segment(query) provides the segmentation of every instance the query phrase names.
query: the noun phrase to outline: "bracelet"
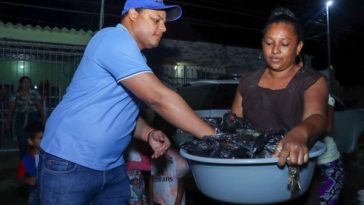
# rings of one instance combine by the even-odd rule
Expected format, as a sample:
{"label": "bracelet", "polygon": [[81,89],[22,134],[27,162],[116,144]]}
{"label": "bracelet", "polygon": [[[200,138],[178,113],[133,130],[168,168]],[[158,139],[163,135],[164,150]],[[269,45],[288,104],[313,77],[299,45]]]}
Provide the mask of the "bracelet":
{"label": "bracelet", "polygon": [[144,140],[145,138],[147,143],[148,141],[148,145],[150,140],[151,134],[152,132],[156,130],[152,128],[145,134]]}

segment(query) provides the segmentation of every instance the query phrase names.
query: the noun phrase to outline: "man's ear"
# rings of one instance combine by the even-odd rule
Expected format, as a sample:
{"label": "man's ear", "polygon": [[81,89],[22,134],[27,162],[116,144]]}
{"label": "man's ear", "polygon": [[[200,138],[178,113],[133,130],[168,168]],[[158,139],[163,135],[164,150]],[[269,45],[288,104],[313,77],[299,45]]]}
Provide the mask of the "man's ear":
{"label": "man's ear", "polygon": [[137,18],[139,14],[138,11],[137,12],[134,8],[130,8],[132,9],[129,9],[128,14],[129,14],[129,18],[133,21]]}
{"label": "man's ear", "polygon": [[299,55],[303,47],[303,43],[304,42],[300,41],[297,47],[297,51],[296,55]]}

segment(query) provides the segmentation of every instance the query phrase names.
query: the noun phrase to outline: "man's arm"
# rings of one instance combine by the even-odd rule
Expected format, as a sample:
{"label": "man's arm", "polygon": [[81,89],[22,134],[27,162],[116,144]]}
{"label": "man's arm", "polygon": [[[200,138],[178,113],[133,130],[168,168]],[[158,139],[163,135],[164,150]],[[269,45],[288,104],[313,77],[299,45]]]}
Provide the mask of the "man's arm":
{"label": "man's arm", "polygon": [[170,146],[170,142],[168,138],[162,131],[156,130],[151,127],[144,121],[142,117],[138,117],[136,124],[136,127],[134,131],[133,137],[141,140],[147,142],[152,149],[154,153],[151,157],[153,158],[157,158],[162,155],[167,151]]}
{"label": "man's arm", "polygon": [[202,119],[194,113],[194,112],[182,98],[178,94],[161,83],[157,77],[152,73],[143,73],[119,82],[161,116],[169,122],[179,128],[186,131],[199,138],[202,138],[203,136],[215,134],[215,130],[210,126]]}

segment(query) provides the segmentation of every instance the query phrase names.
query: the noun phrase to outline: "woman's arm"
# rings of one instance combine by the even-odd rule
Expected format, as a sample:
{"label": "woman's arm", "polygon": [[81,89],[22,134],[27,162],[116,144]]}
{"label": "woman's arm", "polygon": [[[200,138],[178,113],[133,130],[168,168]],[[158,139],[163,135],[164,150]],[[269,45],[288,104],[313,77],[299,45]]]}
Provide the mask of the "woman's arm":
{"label": "woman's arm", "polygon": [[43,107],[41,100],[37,100],[35,104],[39,113],[41,122],[44,123],[45,121],[45,115]]}
{"label": "woman's arm", "polygon": [[5,122],[5,129],[7,132],[11,131],[12,118],[13,114],[14,111],[16,106],[15,101],[10,101],[7,114],[7,120]]}
{"label": "woman's arm", "polygon": [[237,115],[239,117],[243,117],[243,107],[242,103],[243,99],[239,91],[239,86],[236,91],[234,100],[232,106],[231,111]]}
{"label": "woman's arm", "polygon": [[305,91],[304,96],[304,110],[302,122],[293,128],[289,131],[287,133],[278,146],[276,155],[279,156],[279,165],[283,165],[287,162],[287,158],[289,164],[295,164],[302,165],[308,161],[308,146],[309,142],[314,142],[316,138],[325,133],[327,122],[327,110],[328,88],[326,80],[323,78],[321,78],[309,88]]}

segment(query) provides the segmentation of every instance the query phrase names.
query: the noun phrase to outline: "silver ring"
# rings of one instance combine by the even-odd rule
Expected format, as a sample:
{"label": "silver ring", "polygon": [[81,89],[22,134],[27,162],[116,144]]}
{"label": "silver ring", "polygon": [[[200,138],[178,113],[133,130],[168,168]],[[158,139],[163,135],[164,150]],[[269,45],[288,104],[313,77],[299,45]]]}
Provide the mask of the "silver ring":
{"label": "silver ring", "polygon": [[285,157],[281,156],[280,158],[281,158],[288,162],[289,160],[290,162],[290,157],[288,156],[289,157]]}

